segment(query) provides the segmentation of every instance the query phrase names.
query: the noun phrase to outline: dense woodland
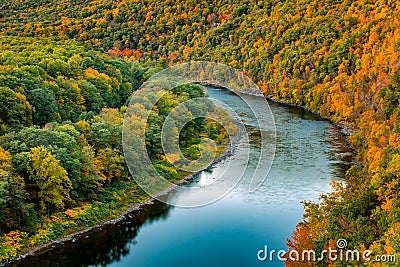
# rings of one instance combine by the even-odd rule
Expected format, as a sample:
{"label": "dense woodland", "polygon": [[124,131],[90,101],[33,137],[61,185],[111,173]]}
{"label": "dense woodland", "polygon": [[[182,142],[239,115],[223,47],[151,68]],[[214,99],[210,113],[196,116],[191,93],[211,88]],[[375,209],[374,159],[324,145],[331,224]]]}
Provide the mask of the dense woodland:
{"label": "dense woodland", "polygon": [[[162,69],[164,60],[145,66],[135,61],[127,62],[109,55],[97,49],[72,40],[60,41],[27,37],[0,37],[1,56],[0,79],[0,218],[0,262],[11,259],[29,247],[40,245],[71,231],[114,217],[131,204],[143,200],[146,196],[135,183],[130,175],[123,156],[122,137],[123,121],[130,95],[147,76]],[[194,97],[205,96],[204,88],[198,85],[183,85],[164,95],[150,113],[145,140],[148,153],[158,172],[170,181],[176,181],[189,174],[178,170],[164,158],[159,134],[167,113],[181,102]],[[184,156],[189,159],[196,159],[200,156],[199,147],[202,138],[207,137],[217,141],[219,153],[223,152],[227,144],[226,133],[218,123],[204,119],[196,119],[181,130],[181,146]],[[144,105],[137,107],[136,114],[142,114],[146,107],[146,98],[142,96]]]}
{"label": "dense woodland", "polygon": [[[342,124],[352,133],[349,139],[358,152],[359,164],[348,171],[346,185],[334,184],[335,192],[323,197],[321,204],[305,203],[305,215],[288,244],[289,248],[313,248],[320,250],[329,243],[340,238],[346,238],[350,248],[371,248],[375,253],[388,254],[400,252],[400,99],[400,5],[398,1],[335,1],[331,0],[243,1],[158,1],[152,0],[126,1],[23,1],[5,1],[0,4],[0,28],[3,36],[2,43],[0,83],[2,103],[8,103],[12,98],[18,105],[9,106],[2,104],[0,113],[2,140],[2,174],[14,173],[15,188],[1,189],[22,192],[35,180],[41,170],[33,163],[41,157],[49,158],[48,165],[54,165],[65,188],[71,188],[70,198],[95,195],[74,191],[74,185],[77,181],[72,177],[68,180],[59,165],[71,176],[81,177],[80,171],[86,173],[96,181],[89,168],[73,173],[73,162],[84,165],[70,143],[61,141],[60,148],[70,152],[70,159],[57,158],[57,149],[29,143],[29,136],[41,133],[47,134],[49,138],[74,138],[78,146],[86,147],[86,153],[95,161],[103,149],[104,158],[119,157],[117,144],[108,144],[114,138],[108,138],[105,147],[96,147],[106,127],[117,127],[109,120],[111,112],[117,118],[120,111],[108,109],[96,115],[104,107],[117,108],[123,105],[129,91],[134,89],[154,68],[160,68],[183,61],[194,60],[209,60],[224,63],[243,70],[258,83],[266,95],[290,103],[300,105]],[[41,206],[38,193],[37,207],[10,205],[21,210],[36,209],[39,214],[65,205],[64,201]],[[55,41],[60,48],[46,49],[45,43],[53,42],[43,37],[70,41]],[[115,172],[104,173],[107,168],[98,168],[100,174],[109,179]],[[24,52],[24,48],[37,45],[37,52]],[[20,222],[13,221],[2,227],[10,229]],[[30,162],[29,168],[21,171],[22,162]],[[63,51],[62,46],[73,46]],[[288,262],[288,266],[299,264]],[[38,127],[26,128],[34,124]]]}

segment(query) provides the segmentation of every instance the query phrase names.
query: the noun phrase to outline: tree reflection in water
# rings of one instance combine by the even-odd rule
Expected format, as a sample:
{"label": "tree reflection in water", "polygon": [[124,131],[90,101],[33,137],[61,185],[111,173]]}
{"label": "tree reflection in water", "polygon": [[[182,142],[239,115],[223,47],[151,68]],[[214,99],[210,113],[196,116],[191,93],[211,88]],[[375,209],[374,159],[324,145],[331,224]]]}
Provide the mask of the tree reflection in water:
{"label": "tree reflection in water", "polygon": [[77,266],[105,266],[118,261],[124,256],[130,253],[131,245],[135,243],[135,239],[143,225],[159,220],[165,220],[168,216],[169,212],[172,207],[155,200],[154,204],[145,206],[143,209],[133,212],[122,221],[112,225],[106,225],[99,229],[95,229],[76,238],[75,242],[69,241],[63,244],[57,244],[33,256],[29,256],[23,260],[11,264],[11,266],[22,267],[34,267]]}

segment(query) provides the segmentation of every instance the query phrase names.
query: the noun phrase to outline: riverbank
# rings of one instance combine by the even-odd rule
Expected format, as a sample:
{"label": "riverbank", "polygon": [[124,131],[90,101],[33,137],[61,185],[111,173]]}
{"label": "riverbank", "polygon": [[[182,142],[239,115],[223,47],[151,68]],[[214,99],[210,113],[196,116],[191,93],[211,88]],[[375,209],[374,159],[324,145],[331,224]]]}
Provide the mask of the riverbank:
{"label": "riverbank", "polygon": [[[114,211],[114,213],[120,213],[116,216],[105,218],[102,222],[91,225],[93,226],[71,228],[67,229],[68,234],[62,235],[51,241],[45,244],[34,247],[28,247],[21,255],[10,261],[0,264],[0,267],[8,266],[28,257],[35,256],[52,248],[57,245],[63,245],[72,242],[72,243],[79,242],[79,240],[87,237],[90,232],[97,230],[102,230],[102,228],[122,222],[128,218],[132,218],[136,213],[150,205],[152,205],[154,200],[157,198],[168,195],[176,187],[171,185],[170,187],[158,193],[154,198],[148,196],[143,200],[129,205],[129,208],[121,208],[121,210]],[[222,161],[228,157],[233,153],[236,144],[245,132],[245,129],[243,125],[237,121],[232,121],[237,127],[237,131],[227,145],[225,150],[208,165],[194,173],[184,177],[180,180],[173,182],[177,185],[181,185],[186,184],[192,181],[194,176],[202,171],[212,168],[216,164]]]}
{"label": "riverbank", "polygon": [[[79,230],[75,232],[64,235],[50,242],[40,246],[32,248],[25,253],[9,263],[8,264],[21,260],[27,257],[37,255],[57,245],[62,245],[71,242],[79,242],[79,240],[85,238],[91,231],[98,230],[109,225],[117,224],[125,220],[129,217],[135,216],[136,212],[143,209],[152,204],[154,199],[148,198],[133,204],[129,208],[121,210],[119,215],[114,218],[109,218],[102,222]],[[207,169],[231,155],[235,148],[235,144],[241,137],[245,130],[242,125],[237,122],[235,123],[238,127],[238,131],[228,144],[225,152],[224,152],[211,163],[202,170]],[[267,98],[268,100],[290,107],[299,108],[308,111],[306,108],[277,101]],[[176,183],[179,184],[183,184],[192,181],[193,175],[184,177]],[[164,196],[171,192],[175,188],[171,187],[161,192],[160,192],[158,196]],[[327,120],[328,119],[311,112],[322,119]],[[331,120],[330,121],[336,125],[338,125]],[[6,266],[7,264],[3,264],[2,266]],[[257,95],[255,96],[262,97]],[[230,90],[228,88],[224,88]]]}
{"label": "riverbank", "polygon": [[[267,96],[266,99],[271,102],[279,104],[286,107],[297,108],[310,113],[323,120],[329,121],[331,123],[337,127],[344,138],[347,147],[352,150],[352,151],[356,156],[358,153],[356,149],[350,142],[348,138],[358,130],[354,128],[354,127],[347,124],[339,123],[333,120],[332,118],[320,115],[320,114],[313,111],[305,107],[300,105],[287,103],[276,99],[271,96]],[[354,164],[361,165],[361,163],[355,160]]]}
{"label": "riverbank", "polygon": [[[272,95],[266,96],[260,92],[262,91],[256,89],[251,89],[243,91],[235,91],[228,87],[217,84],[210,83],[204,82],[194,82],[194,83],[207,86],[224,89],[229,91],[235,93],[245,94],[264,98],[271,102],[277,103],[283,106],[287,107],[298,108],[305,111],[310,113],[323,120],[328,121],[340,129],[340,132],[344,138],[347,147],[352,150],[355,155],[359,154],[357,150],[350,142],[348,138],[353,134],[358,131],[356,128],[348,124],[341,123],[337,122],[330,117],[324,116],[305,107],[297,104],[293,104],[282,101],[275,99]],[[363,165],[359,162],[355,160],[354,164],[359,165]]]}

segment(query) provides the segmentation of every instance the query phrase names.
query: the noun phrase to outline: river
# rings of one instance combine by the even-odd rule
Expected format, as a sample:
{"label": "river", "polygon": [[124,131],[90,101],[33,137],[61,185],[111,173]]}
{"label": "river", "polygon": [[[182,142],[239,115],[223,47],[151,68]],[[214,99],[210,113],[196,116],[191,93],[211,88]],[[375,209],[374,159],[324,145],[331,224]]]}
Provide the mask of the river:
{"label": "river", "polygon": [[[290,237],[297,223],[302,220],[303,209],[301,201],[306,200],[317,201],[320,194],[330,192],[330,180],[342,180],[345,172],[354,158],[338,128],[332,124],[302,109],[269,102],[274,117],[277,137],[275,158],[268,176],[262,186],[254,193],[247,192],[249,179],[244,178],[230,193],[220,200],[211,204],[195,208],[175,208],[157,201],[140,210],[132,212],[127,219],[113,225],[108,225],[85,234],[73,242],[54,246],[36,255],[14,263],[14,266],[44,267],[49,266],[77,266],[182,267],[186,266],[195,267],[219,267],[284,266],[276,258],[272,261],[260,262],[257,258],[257,252],[266,246],[275,250],[285,249],[286,238]],[[249,134],[249,142],[242,140],[238,141],[233,152],[234,166],[241,165],[241,151],[251,145],[256,152],[260,136],[256,128],[236,95],[225,90],[208,88],[208,92],[211,97],[221,100],[235,109],[244,123]],[[193,185],[206,185],[220,175],[226,161],[222,161],[211,168],[198,174],[192,181]],[[179,198],[193,198],[190,188],[186,191],[170,193],[168,197]],[[253,106],[257,106],[257,101],[261,101],[260,97],[246,96]]]}

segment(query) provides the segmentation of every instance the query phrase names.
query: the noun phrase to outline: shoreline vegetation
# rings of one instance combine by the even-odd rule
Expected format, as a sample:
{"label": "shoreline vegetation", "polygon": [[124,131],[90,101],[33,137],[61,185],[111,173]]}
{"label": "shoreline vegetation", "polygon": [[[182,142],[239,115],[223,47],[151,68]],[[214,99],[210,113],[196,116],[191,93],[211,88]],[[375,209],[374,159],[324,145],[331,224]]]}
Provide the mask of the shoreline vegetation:
{"label": "shoreline vegetation", "polygon": [[[82,230],[76,229],[70,229],[72,233],[61,236],[47,243],[37,247],[31,248],[16,258],[0,265],[0,267],[15,263],[28,257],[39,255],[49,249],[54,245],[62,245],[69,242],[79,242],[79,239],[86,237],[86,234],[94,230],[101,229],[105,226],[110,225],[114,225],[127,219],[127,217],[132,218],[135,213],[149,205],[152,205],[155,198],[148,196],[143,200],[136,203],[130,203],[128,208],[117,211],[120,214],[113,218],[105,218],[104,221],[87,227]],[[295,108],[303,110],[317,116],[321,119],[332,123],[334,126],[339,128],[344,140],[353,151],[356,151],[351,145],[348,140],[349,133],[346,130],[345,126],[338,124],[331,119],[320,115],[302,106],[290,104],[267,97],[246,92],[241,92],[235,91],[227,87],[216,84],[200,83],[199,84],[216,88],[220,88],[235,93],[253,95],[251,96],[263,97],[270,101],[274,102],[289,108]],[[235,135],[226,147],[225,151],[215,159],[207,166],[197,172],[184,177],[176,182],[174,183],[177,185],[181,185],[190,183],[195,175],[203,171],[211,168],[216,164],[231,156],[235,148],[235,144],[240,140],[245,130],[240,123],[234,121],[234,122],[238,129]],[[156,195],[158,197],[167,195],[174,190],[174,187],[170,187],[160,192]]]}
{"label": "shoreline vegetation", "polygon": [[[61,245],[70,242],[79,242],[79,238],[85,238],[86,234],[94,230],[103,228],[105,226],[110,225],[114,225],[125,220],[129,216],[134,216],[134,213],[145,208],[153,203],[154,199],[153,197],[148,196],[138,202],[128,203],[123,203],[123,208],[114,211],[114,216],[101,218],[99,222],[92,225],[68,228],[67,233],[36,247],[29,247],[27,250],[23,249],[21,255],[9,261],[0,264],[0,267],[6,266],[22,260],[27,257],[39,255],[43,252],[55,245]],[[340,131],[349,147],[355,151],[347,139],[350,134],[347,130],[346,126],[336,123],[332,119],[320,115],[310,110],[305,107],[276,100],[271,97],[265,97],[264,95],[254,94],[254,90],[246,91],[242,92],[233,90],[230,88],[217,84],[213,84],[201,82],[197,83],[196,82],[192,84],[199,84],[216,88],[220,88],[234,93],[251,95],[258,97],[263,97],[270,101],[277,103],[286,107],[301,109],[315,115],[321,119],[328,121],[340,129]],[[226,147],[225,151],[204,168],[194,173],[184,177],[174,183],[178,185],[186,184],[191,182],[193,176],[201,172],[210,168],[217,163],[222,161],[231,155],[234,149],[234,145],[239,141],[245,130],[240,123],[234,121],[233,123],[237,126],[237,131],[235,135]],[[157,197],[168,195],[175,188],[169,187],[157,194]]]}
{"label": "shoreline vegetation", "polygon": [[[4,1],[0,3],[0,145],[8,152],[0,151],[0,169],[4,169],[0,179],[0,228],[2,233],[18,229],[34,235],[42,227],[38,218],[58,211],[71,204],[67,193],[71,192],[73,205],[97,199],[98,203],[90,207],[68,211],[69,216],[81,218],[83,227],[88,218],[80,213],[89,211],[94,220],[101,213],[100,202],[124,196],[117,193],[127,190],[123,167],[121,149],[115,141],[117,129],[110,121],[117,122],[128,93],[134,90],[154,73],[182,62],[197,61],[220,62],[240,70],[256,82],[266,96],[293,105],[300,106],[342,125],[350,143],[356,149],[358,163],[346,172],[346,186],[334,183],[334,192],[321,197],[321,203],[305,203],[304,218],[298,225],[287,245],[289,250],[305,249],[319,251],[345,237],[351,250],[369,249],[376,255],[399,255],[400,245],[400,11],[398,1],[357,0],[353,1],[306,0],[266,1],[183,1],[167,2],[155,0],[133,1],[64,1],[38,1]],[[43,155],[48,159],[47,163],[59,178],[53,185],[63,183],[63,190],[52,190],[40,198],[37,184],[44,188],[39,173],[46,171],[37,164]],[[24,237],[18,230],[9,235],[0,235],[0,261],[11,258],[24,244],[19,243]],[[49,233],[42,230],[32,242],[44,243],[55,232],[60,233],[61,222],[56,222]],[[45,145],[56,139],[58,143],[34,150],[39,136]],[[370,262],[365,265],[392,266],[388,263]],[[172,170],[160,160],[159,167],[168,172]],[[321,265],[342,266],[342,262],[326,262]],[[25,188],[34,194],[26,202]],[[298,262],[286,261],[285,266],[298,266]],[[141,201],[141,195],[137,194],[130,200]],[[90,161],[81,161],[83,153]],[[108,206],[110,216],[114,207]],[[73,177],[66,177],[64,169]],[[158,147],[153,147],[156,156]],[[38,130],[47,124],[48,128]]]}
{"label": "shoreline vegetation", "polygon": [[[314,115],[323,120],[329,121],[332,124],[339,128],[340,132],[343,136],[347,147],[351,149],[356,156],[358,154],[357,150],[348,138],[353,134],[358,131],[352,125],[337,122],[333,119],[327,116],[324,116],[302,105],[290,103],[284,102],[286,101],[279,100],[270,95],[265,96],[264,94],[260,95],[261,94],[254,94],[255,90],[243,91],[235,91],[228,87],[222,85],[203,82],[195,82],[195,84],[199,84],[209,86],[216,88],[221,88],[229,91],[235,93],[252,95],[253,96],[262,97],[266,98],[267,101],[277,103],[286,107],[296,108],[301,109]],[[356,160],[352,163],[354,164],[362,166],[362,163]]]}
{"label": "shoreline vegetation", "polygon": [[[45,244],[31,248],[24,252],[16,258],[4,263],[0,264],[0,267],[3,267],[17,262],[31,256],[35,256],[45,251],[55,245],[61,245],[70,242],[79,242],[79,238],[85,238],[86,234],[94,230],[103,228],[105,226],[110,225],[114,225],[125,220],[129,216],[134,216],[134,213],[142,209],[145,209],[147,205],[152,205],[155,198],[151,196],[147,196],[144,200],[136,203],[124,203],[129,204],[129,208],[118,210],[119,215],[114,218],[104,218],[104,221],[80,230],[81,227],[74,229],[75,228],[68,229],[72,232],[70,233],[59,237]],[[235,144],[240,140],[245,130],[240,123],[233,121],[233,122],[237,127],[237,131],[226,147],[225,151],[214,159],[210,164],[194,173],[186,176],[173,183],[176,185],[183,185],[191,182],[194,176],[203,171],[211,168],[216,164],[224,160],[232,154],[235,148]],[[174,190],[174,185],[159,192],[155,197],[165,196]]]}
{"label": "shoreline vegetation", "polygon": [[[27,37],[0,37],[1,53],[0,60],[0,116],[0,230],[0,262],[6,262],[19,256],[33,247],[38,247],[58,238],[103,222],[108,219],[118,217],[122,211],[132,208],[130,204],[147,201],[147,197],[130,176],[125,162],[121,140],[123,123],[129,97],[147,78],[167,67],[165,60],[146,64],[119,59],[97,49],[73,40],[38,39]],[[149,129],[144,137],[146,142],[146,149],[156,169],[172,182],[180,181],[187,173],[179,170],[163,158],[159,134],[167,113],[182,101],[205,95],[200,85],[189,85],[178,86],[163,96],[150,113]],[[214,140],[217,145],[216,154],[222,156],[228,142],[227,133],[220,125],[210,120],[199,118],[188,123],[181,131],[183,138],[179,140],[184,158],[197,159],[200,155],[199,144],[204,137]],[[147,113],[148,101],[144,98],[131,119],[138,119],[135,115]],[[216,107],[212,114],[222,119],[225,114]],[[235,129],[236,125],[228,120],[228,129]]]}

